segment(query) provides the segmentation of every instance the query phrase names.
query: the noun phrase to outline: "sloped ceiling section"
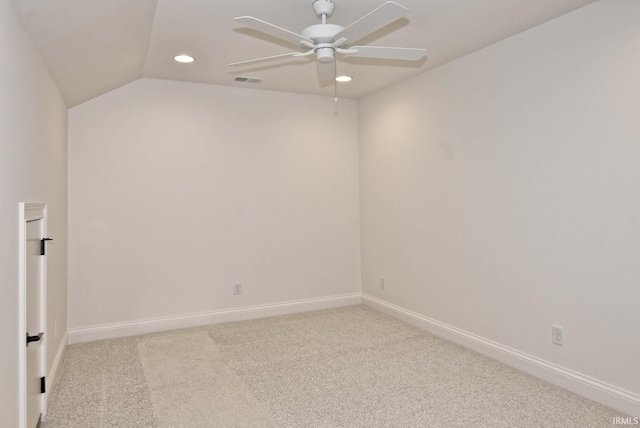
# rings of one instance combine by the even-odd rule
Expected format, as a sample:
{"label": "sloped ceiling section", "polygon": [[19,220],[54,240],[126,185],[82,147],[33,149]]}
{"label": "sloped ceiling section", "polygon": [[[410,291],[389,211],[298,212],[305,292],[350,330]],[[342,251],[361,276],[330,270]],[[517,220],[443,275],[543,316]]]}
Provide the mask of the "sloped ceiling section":
{"label": "sloped ceiling section", "polygon": [[25,27],[57,85],[68,107],[72,107],[142,77],[156,8],[158,0],[46,0],[30,1],[16,0],[14,3]]}
{"label": "sloped ceiling section", "polygon": [[[26,28],[69,106],[74,106],[139,78],[146,77],[330,96],[334,95],[334,85],[318,82],[314,57],[293,58],[241,67],[228,67],[228,63],[301,50],[296,44],[263,34],[233,21],[233,17],[250,15],[298,33],[305,27],[320,23],[312,9],[312,0],[12,0]],[[337,73],[353,76],[353,82],[337,85],[340,97],[358,98],[483,48],[593,2],[594,0],[397,0],[409,10],[409,15],[366,37],[357,43],[381,46],[426,48],[428,57],[416,62],[341,57],[337,64]],[[328,23],[346,26],[380,6],[386,0],[335,0],[336,8]],[[188,53],[196,57],[196,62],[187,65],[175,63],[172,58],[179,53]],[[234,82],[236,75],[262,79],[259,84]]]}

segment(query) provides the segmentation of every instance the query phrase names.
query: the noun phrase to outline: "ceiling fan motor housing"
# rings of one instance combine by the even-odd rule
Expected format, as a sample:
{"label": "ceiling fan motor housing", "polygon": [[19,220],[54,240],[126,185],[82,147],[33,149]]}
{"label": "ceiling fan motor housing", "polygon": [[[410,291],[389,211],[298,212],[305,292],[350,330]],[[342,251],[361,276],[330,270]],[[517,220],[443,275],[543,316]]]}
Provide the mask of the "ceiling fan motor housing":
{"label": "ceiling fan motor housing", "polygon": [[313,40],[315,44],[324,43],[333,43],[335,40],[334,36],[344,29],[342,26],[333,24],[317,24],[308,27],[302,30],[302,35],[307,38]]}
{"label": "ceiling fan motor housing", "polygon": [[315,46],[314,48],[318,61],[324,63],[328,63],[334,61],[334,47],[330,46],[335,40],[335,35],[344,29],[344,27],[333,24],[316,24],[308,27],[302,30],[302,35],[307,38],[313,40]]}

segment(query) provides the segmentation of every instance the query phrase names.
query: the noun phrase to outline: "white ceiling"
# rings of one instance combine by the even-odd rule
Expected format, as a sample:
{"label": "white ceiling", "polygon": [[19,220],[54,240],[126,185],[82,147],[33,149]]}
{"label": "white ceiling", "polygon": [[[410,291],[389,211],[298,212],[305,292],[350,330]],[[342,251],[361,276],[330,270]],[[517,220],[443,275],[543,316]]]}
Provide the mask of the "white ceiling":
{"label": "white ceiling", "polygon": [[[320,22],[311,8],[312,0],[12,0],[19,15],[70,108],[141,77],[166,79],[333,96],[333,85],[319,85],[313,60],[309,58],[292,58],[240,68],[226,66],[232,62],[279,54],[299,49],[295,44],[262,34],[233,21],[236,16],[250,15],[298,33],[305,27]],[[418,63],[358,58],[342,59],[337,63],[338,73],[354,76],[353,82],[337,85],[341,97],[357,98],[492,44],[595,1],[583,0],[396,0],[410,10],[408,16],[361,40],[358,44],[427,48],[427,58]],[[328,22],[346,26],[382,4],[385,0],[335,0],[336,8]],[[196,62],[187,65],[174,62],[172,58],[179,53],[188,53],[196,57]],[[265,79],[260,83],[237,83],[232,80],[238,75]]]}

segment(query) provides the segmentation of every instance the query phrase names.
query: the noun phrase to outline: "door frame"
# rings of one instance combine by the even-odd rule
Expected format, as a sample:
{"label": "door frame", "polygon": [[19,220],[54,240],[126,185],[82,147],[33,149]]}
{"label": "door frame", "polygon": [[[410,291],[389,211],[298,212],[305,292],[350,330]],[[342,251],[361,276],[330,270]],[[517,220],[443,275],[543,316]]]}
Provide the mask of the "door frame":
{"label": "door frame", "polygon": [[[47,203],[26,203],[19,203],[19,266],[18,303],[19,307],[18,324],[18,364],[19,386],[18,390],[19,396],[19,428],[27,428],[27,370],[25,334],[26,330],[27,305],[26,298],[27,274],[27,255],[26,242],[27,222],[42,220],[42,237],[47,237]],[[40,297],[41,295],[40,308],[42,320],[42,328],[45,333],[40,349],[41,354],[40,359],[42,376],[46,376],[47,362],[47,271],[46,255],[41,260]],[[43,418],[46,414],[47,406],[46,392],[40,396]]]}

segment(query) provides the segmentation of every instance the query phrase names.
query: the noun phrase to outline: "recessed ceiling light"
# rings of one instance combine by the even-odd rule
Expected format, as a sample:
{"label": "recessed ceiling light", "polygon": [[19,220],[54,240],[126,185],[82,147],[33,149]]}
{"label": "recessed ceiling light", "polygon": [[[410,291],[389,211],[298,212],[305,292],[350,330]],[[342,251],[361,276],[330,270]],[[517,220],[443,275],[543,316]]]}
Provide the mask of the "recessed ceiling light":
{"label": "recessed ceiling light", "polygon": [[191,56],[182,54],[183,55],[178,55],[174,57],[174,59],[176,62],[185,63],[191,63],[195,61],[195,58]]}
{"label": "recessed ceiling light", "polygon": [[339,76],[334,79],[338,82],[348,82],[352,80],[352,78],[351,76],[341,75],[343,76]]}

